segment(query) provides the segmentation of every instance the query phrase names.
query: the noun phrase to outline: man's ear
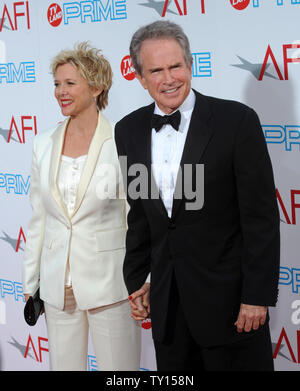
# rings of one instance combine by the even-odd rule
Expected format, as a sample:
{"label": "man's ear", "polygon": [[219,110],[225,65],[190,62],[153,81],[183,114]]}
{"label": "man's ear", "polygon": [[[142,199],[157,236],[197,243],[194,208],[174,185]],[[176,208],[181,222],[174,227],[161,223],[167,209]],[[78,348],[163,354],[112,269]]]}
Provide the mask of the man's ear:
{"label": "man's ear", "polygon": [[144,77],[141,75],[137,73],[135,73],[136,77],[144,89],[147,89],[147,84]]}

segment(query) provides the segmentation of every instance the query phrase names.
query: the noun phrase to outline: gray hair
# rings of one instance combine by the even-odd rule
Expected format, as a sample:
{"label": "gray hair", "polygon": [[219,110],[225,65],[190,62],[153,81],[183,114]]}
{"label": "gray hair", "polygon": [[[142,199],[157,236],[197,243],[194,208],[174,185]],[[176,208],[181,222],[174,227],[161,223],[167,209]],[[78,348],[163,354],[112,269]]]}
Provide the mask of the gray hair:
{"label": "gray hair", "polygon": [[142,44],[145,40],[152,39],[173,39],[177,41],[181,47],[183,51],[184,58],[187,66],[190,66],[193,60],[190,50],[189,40],[183,30],[180,26],[172,22],[168,21],[157,21],[140,28],[135,32],[132,38],[130,45],[130,54],[133,65],[137,74],[142,75],[142,65],[140,55],[140,51]]}

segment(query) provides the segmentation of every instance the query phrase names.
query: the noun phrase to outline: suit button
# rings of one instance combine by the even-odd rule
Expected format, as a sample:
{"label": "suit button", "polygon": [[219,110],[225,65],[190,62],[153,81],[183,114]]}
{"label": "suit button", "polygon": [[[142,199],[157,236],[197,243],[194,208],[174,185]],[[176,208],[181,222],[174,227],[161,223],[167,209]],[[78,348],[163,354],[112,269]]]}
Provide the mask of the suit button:
{"label": "suit button", "polygon": [[176,228],[176,225],[174,223],[170,223],[172,224],[169,224],[169,229],[172,230]]}

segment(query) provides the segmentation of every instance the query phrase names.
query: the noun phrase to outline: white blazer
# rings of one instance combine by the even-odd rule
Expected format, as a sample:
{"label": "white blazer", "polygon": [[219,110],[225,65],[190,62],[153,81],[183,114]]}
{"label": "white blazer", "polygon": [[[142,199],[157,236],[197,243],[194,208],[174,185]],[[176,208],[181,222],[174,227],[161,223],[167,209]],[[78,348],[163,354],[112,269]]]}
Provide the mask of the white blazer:
{"label": "white blazer", "polygon": [[103,114],[99,113],[98,124],[90,146],[87,158],[78,187],[74,212],[69,216],[57,185],[60,161],[66,128],[69,118],[56,128],[41,134],[35,138],[33,152],[30,193],[30,199],[33,211],[27,232],[26,246],[22,269],[24,293],[33,294],[40,285],[40,295],[43,300],[62,310],[64,306],[64,296],[66,267],[69,260],[73,291],[79,308],[84,310],[106,305],[126,299],[128,295],[123,279],[122,271],[125,252],[126,220],[126,204],[115,143],[113,136],[113,127]]}

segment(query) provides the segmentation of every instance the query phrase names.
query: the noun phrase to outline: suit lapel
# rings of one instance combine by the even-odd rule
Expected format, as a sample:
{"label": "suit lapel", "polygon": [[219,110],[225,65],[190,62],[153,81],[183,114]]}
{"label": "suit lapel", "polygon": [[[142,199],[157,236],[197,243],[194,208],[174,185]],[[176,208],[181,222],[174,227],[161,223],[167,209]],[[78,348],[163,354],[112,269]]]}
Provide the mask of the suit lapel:
{"label": "suit lapel", "polygon": [[151,121],[151,117],[153,113],[154,109],[154,103],[149,105],[143,119],[142,129],[145,128],[145,124],[148,124],[146,131],[146,138],[144,132],[138,130],[137,135],[137,145],[139,146],[140,154],[140,159],[145,165],[147,169],[148,177],[148,196],[154,204],[160,213],[166,218],[168,218],[167,212],[164,205],[162,200],[159,194],[159,190],[156,183],[152,170],[151,148],[152,148],[151,142],[152,136],[152,130],[150,125]]}
{"label": "suit lapel", "polygon": [[75,205],[73,213],[70,217],[69,215],[66,206],[61,196],[58,186],[58,176],[62,151],[63,147],[65,133],[69,118],[62,123],[52,135],[53,141],[53,145],[51,157],[51,161],[49,175],[49,181],[51,192],[60,209],[62,210],[67,218],[71,219],[78,210],[80,206],[95,169],[103,143],[108,139],[112,137],[112,133],[111,126],[107,119],[99,111],[98,123],[92,140],[89,149],[87,157],[80,179],[77,191]]}
{"label": "suit lapel", "polygon": [[[211,117],[211,113],[209,105],[205,97],[194,90],[196,97],[195,105],[193,111],[187,136],[180,164],[182,174],[184,174],[184,168],[185,164],[192,165],[194,172],[195,166],[200,160],[213,134],[213,129],[209,126],[208,121]],[[174,218],[184,198],[184,190],[182,180],[181,182],[177,176],[177,179],[174,194],[182,194],[180,198],[173,198],[172,218]]]}
{"label": "suit lapel", "polygon": [[49,184],[52,195],[58,205],[59,209],[63,211],[66,217],[69,219],[68,212],[60,193],[57,182],[61,156],[64,141],[64,137],[66,128],[69,121],[68,117],[55,131],[52,136],[52,140],[53,140],[49,172]]}
{"label": "suit lapel", "polygon": [[96,129],[88,151],[87,159],[84,165],[77,191],[76,200],[74,210],[72,216],[69,217],[72,218],[78,210],[81,204],[95,169],[99,156],[102,146],[104,142],[112,137],[112,130],[111,126],[109,122],[101,112],[99,112],[98,121]]}

